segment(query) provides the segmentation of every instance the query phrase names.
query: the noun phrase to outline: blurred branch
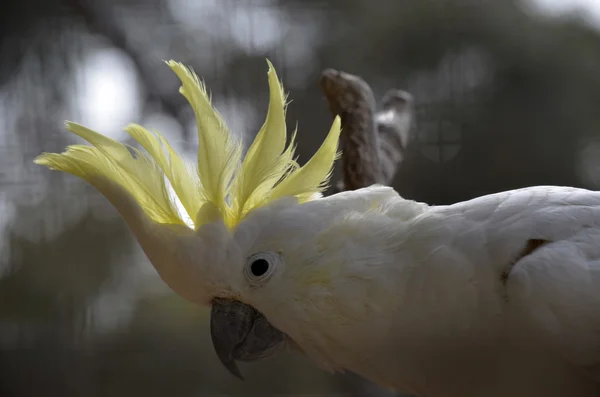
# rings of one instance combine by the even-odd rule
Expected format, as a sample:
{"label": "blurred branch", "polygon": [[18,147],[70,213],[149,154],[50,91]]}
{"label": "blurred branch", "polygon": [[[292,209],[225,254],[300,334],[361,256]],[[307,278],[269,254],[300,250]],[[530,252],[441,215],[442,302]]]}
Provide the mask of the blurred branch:
{"label": "blurred branch", "polygon": [[328,101],[332,115],[340,115],[343,131],[341,136],[343,177],[334,188],[334,193],[345,190],[354,190],[374,184],[390,184],[402,159],[408,142],[413,114],[413,99],[409,93],[398,89],[388,90],[381,101],[380,110],[376,109],[375,98],[369,85],[360,77],[327,68],[321,75],[321,86]]}

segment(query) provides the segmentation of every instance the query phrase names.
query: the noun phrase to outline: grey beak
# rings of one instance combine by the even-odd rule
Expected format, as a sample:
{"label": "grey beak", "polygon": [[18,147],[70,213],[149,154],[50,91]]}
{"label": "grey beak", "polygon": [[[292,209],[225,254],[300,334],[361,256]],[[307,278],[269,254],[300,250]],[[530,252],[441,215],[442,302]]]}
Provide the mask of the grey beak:
{"label": "grey beak", "polygon": [[212,304],[210,329],[213,346],[218,357],[223,364],[232,374],[240,379],[244,380],[235,361],[254,361],[274,354],[286,345],[287,336],[283,333],[269,324],[265,317],[254,308],[238,301],[216,298]]}

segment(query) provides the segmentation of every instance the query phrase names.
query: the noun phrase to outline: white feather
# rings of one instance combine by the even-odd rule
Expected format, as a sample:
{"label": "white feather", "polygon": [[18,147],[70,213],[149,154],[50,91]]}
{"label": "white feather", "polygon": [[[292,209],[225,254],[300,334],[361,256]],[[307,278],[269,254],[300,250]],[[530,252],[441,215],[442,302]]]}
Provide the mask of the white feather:
{"label": "white feather", "polygon": [[[240,225],[240,235],[252,235],[252,240],[237,238],[242,252],[277,250],[284,257],[285,268],[264,287],[251,291],[239,287],[244,300],[264,313],[272,324],[290,335],[308,356],[326,370],[352,370],[386,387],[430,397],[510,396],[547,397],[560,396],[585,397],[598,395],[600,352],[600,193],[580,189],[542,186],[489,195],[455,205],[434,207],[403,199],[389,187],[374,187],[340,194],[300,205],[289,204],[257,212]],[[532,238],[549,241],[519,261],[520,254]]]}

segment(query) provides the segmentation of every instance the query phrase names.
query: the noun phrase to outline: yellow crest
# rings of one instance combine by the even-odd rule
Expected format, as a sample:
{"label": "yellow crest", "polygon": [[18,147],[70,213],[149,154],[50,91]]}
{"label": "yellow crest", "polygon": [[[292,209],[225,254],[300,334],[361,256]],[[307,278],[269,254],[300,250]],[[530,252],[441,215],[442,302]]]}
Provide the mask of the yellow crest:
{"label": "yellow crest", "polygon": [[66,128],[94,146],[72,145],[63,153],[45,153],[35,158],[35,163],[78,176],[85,180],[97,177],[103,177],[117,183],[134,198],[153,222],[169,224],[187,224],[179,212],[170,192],[169,183],[196,229],[212,220],[216,209],[229,228],[234,228],[249,211],[285,196],[294,196],[302,203],[316,198],[327,186],[336,159],[340,132],[340,118],[336,117],[323,144],[305,166],[299,167],[294,158],[295,132],[286,147],[285,94],[272,65],[267,59],[270,102],[266,119],[243,160],[241,159],[242,143],[231,134],[222,118],[212,105],[204,85],[192,70],[175,61],[166,62],[182,81],[180,92],[188,100],[194,111],[197,123],[199,144],[197,166],[182,159],[161,135],[134,124],[125,129],[142,147],[145,151],[129,147],[76,123],[66,122]]}

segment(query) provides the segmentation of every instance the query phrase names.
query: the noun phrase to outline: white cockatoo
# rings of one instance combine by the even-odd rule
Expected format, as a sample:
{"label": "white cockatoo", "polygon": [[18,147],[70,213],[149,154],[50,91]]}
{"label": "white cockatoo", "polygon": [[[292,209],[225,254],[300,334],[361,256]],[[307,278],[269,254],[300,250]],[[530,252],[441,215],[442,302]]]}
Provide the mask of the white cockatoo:
{"label": "white cockatoo", "polygon": [[294,161],[294,139],[286,145],[285,96],[275,71],[269,62],[270,104],[265,122],[242,160],[242,144],[229,130],[211,104],[206,89],[192,70],[172,60],[167,63],[182,81],[181,91],[196,114],[199,143],[197,164],[189,163],[178,155],[162,136],[132,124],[125,129],[145,150],[130,148],[78,124],[67,122],[67,128],[94,146],[73,145],[63,154],[45,153],[36,158],[35,163],[76,175],[94,186],[119,212],[162,279],[177,293],[196,304],[211,306],[211,333],[217,357],[234,374],[241,377],[235,360],[252,361],[287,348],[301,352],[326,371],[353,371],[383,386],[425,397],[588,397],[600,395],[600,193],[577,188],[540,186],[498,193],[447,206],[432,206],[402,198],[391,187],[375,186],[322,198],[337,155],[341,121],[337,116],[321,147],[302,168]]}

